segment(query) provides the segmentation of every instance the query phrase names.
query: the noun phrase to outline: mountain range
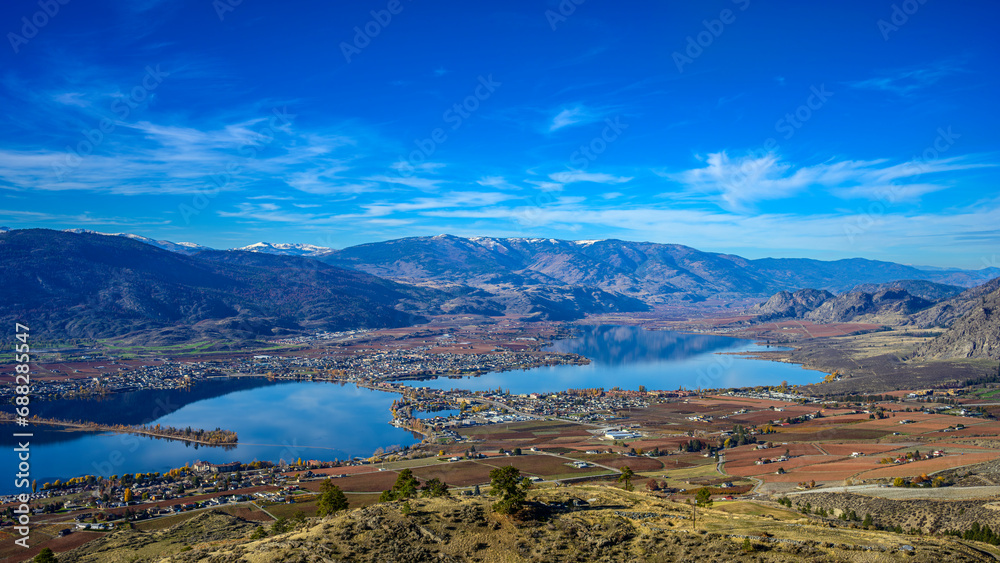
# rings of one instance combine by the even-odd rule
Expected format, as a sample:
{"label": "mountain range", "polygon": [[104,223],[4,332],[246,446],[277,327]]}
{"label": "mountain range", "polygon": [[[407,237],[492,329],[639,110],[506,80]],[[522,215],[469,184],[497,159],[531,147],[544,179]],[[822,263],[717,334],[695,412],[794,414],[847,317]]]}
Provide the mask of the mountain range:
{"label": "mountain range", "polygon": [[812,289],[804,289],[793,292],[783,291],[774,294],[766,301],[749,307],[746,312],[761,321],[784,319],[801,319],[820,323],[843,322],[861,322],[897,326],[912,326],[921,328],[947,327],[966,315],[991,293],[1000,288],[1000,277],[964,291],[958,287],[922,281],[905,280],[884,284],[860,284],[850,291],[835,295],[827,291]]}
{"label": "mountain range", "polygon": [[[914,357],[923,359],[1000,358],[1000,278],[1000,277],[956,294],[953,286],[905,280],[888,284],[871,285],[863,284],[851,291],[836,295],[826,291],[811,289],[778,292],[765,302],[754,305],[746,311],[760,322],[778,320],[799,319],[822,323],[862,322],[901,327],[943,328],[947,330],[915,351]],[[913,295],[906,288],[921,294]]]}
{"label": "mountain range", "polygon": [[915,350],[915,357],[930,359],[985,358],[996,359],[1000,358],[1000,277],[984,285],[970,290],[962,294],[965,298],[946,304],[953,309],[957,307],[965,308],[966,312],[954,318],[946,332]]}
{"label": "mountain range", "polygon": [[613,240],[572,241],[548,239],[437,236],[407,238],[360,245],[338,250],[310,245],[260,243],[224,252],[193,243],[176,243],[124,233],[109,235],[87,231],[0,230],[0,262],[8,294],[0,308],[0,319],[30,318],[43,324],[54,337],[110,337],[139,332],[164,341],[214,335],[242,339],[323,329],[396,326],[412,323],[433,314],[514,315],[527,320],[574,320],[593,313],[646,311],[655,306],[704,302],[743,307],[750,301],[777,294],[753,311],[763,317],[802,317],[821,321],[874,319],[880,315],[924,315],[926,325],[948,324],[969,311],[956,294],[1000,274],[1000,269],[968,270],[934,270],[858,258],[834,261],[770,258],[753,260],[734,255],[705,252],[681,245]]}
{"label": "mountain range", "polygon": [[[734,255],[704,252],[682,245],[624,241],[612,239],[576,241],[536,238],[459,237],[443,234],[431,237],[413,237],[359,245],[342,249],[306,244],[260,242],[230,250],[312,258],[400,281],[487,284],[506,279],[530,285],[593,285],[612,292],[636,286],[684,293],[686,289],[703,296],[732,293],[742,296],[748,291],[761,290],[756,296],[765,296],[774,291],[812,287],[837,292],[847,291],[860,284],[876,284],[909,280],[907,288],[915,296],[914,283],[925,281],[970,288],[1000,275],[1000,268],[995,267],[973,270],[906,265],[858,258],[830,261],[794,258],[747,259]],[[210,249],[195,243],[158,240],[127,233],[115,233],[170,251],[191,254]],[[717,279],[722,274],[736,274],[739,279],[729,282]],[[76,229],[70,232],[104,234]]]}
{"label": "mountain range", "polygon": [[193,256],[167,251],[131,238],[33,229],[9,231],[0,235],[0,282],[5,288],[0,317],[5,323],[21,322],[46,339],[73,338],[107,338],[142,332],[152,341],[167,343],[207,336],[225,340],[240,340],[308,331],[409,325],[422,318],[395,308],[397,303],[424,299],[428,290],[399,284],[359,272],[332,267],[313,260],[244,252],[202,251]]}
{"label": "mountain range", "polygon": [[876,284],[901,280],[924,280],[968,287],[980,284],[1000,274],[1000,269],[927,271],[895,263],[857,258],[832,261],[781,258],[747,259],[736,255],[705,252],[681,245],[613,240],[582,241],[484,237],[464,238],[447,235],[416,237],[360,245],[318,254],[316,259],[330,264],[362,271],[397,281],[468,285],[487,288],[556,285],[588,286],[639,299],[650,304],[704,300],[708,298],[728,300],[767,296],[777,291],[811,288],[842,292],[864,283]]}

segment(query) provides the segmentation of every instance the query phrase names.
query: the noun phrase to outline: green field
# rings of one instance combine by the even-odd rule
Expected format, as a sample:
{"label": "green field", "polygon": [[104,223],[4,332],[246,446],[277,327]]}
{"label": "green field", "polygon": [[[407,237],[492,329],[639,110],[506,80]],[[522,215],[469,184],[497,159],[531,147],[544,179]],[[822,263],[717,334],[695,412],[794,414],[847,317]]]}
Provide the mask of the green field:
{"label": "green field", "polygon": [[[208,340],[182,343],[173,345],[153,346],[144,346],[130,345],[112,340],[99,340],[97,344],[99,351],[110,354],[116,354],[127,360],[126,356],[171,354],[176,355],[190,355],[233,354],[234,350],[208,350],[214,345],[218,344],[218,341]],[[271,352],[296,350],[303,347],[298,345],[289,345],[271,344],[264,342],[256,342],[252,349],[240,350],[240,353],[257,352]]]}

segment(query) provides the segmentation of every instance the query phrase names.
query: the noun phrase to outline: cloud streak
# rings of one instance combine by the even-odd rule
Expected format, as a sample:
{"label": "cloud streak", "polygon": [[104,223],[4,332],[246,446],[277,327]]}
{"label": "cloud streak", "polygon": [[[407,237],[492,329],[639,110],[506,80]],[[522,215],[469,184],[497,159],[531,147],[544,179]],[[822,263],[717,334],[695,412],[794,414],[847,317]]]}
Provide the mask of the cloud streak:
{"label": "cloud streak", "polygon": [[863,161],[859,160],[832,161],[806,166],[786,162],[779,155],[772,153],[759,157],[748,156],[731,158],[725,151],[711,154],[703,159],[705,166],[674,173],[660,173],[665,177],[683,186],[687,197],[701,197],[714,201],[721,207],[730,211],[745,213],[753,212],[756,204],[764,201],[790,198],[812,190],[821,190],[843,199],[867,199],[918,200],[923,195],[952,187],[951,180],[915,182],[914,178],[976,169],[995,167],[992,162],[973,162],[970,157],[958,157],[928,161],[913,161],[891,164],[885,159]]}

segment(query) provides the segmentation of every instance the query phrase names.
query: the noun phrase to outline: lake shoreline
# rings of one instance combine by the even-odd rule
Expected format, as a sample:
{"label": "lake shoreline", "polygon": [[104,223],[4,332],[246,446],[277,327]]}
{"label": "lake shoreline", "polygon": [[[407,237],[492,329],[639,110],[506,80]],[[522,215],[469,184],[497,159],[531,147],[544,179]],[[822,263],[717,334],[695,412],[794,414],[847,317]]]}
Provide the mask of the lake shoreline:
{"label": "lake shoreline", "polygon": [[[46,450],[37,467],[49,466],[44,475],[61,478],[103,472],[116,450],[127,454],[113,469],[114,473],[148,471],[180,466],[199,458],[214,462],[292,459],[312,457],[335,459],[370,456],[376,448],[410,447],[435,434],[414,416],[411,424],[393,426],[390,403],[417,391],[438,399],[440,408],[455,408],[461,396],[482,396],[483,391],[507,389],[514,400],[536,392],[542,396],[574,389],[601,388],[680,390],[693,387],[699,377],[707,383],[700,388],[727,388],[778,384],[782,379],[805,382],[800,369],[790,371],[791,364],[750,362],[756,343],[731,337],[617,326],[580,327],[572,337],[546,342],[545,353],[572,354],[590,361],[582,365],[572,364],[492,371],[473,377],[452,378],[440,375],[429,379],[349,381],[339,377],[268,376],[264,373],[227,373],[196,379],[189,390],[139,391],[103,397],[101,410],[108,422],[124,418],[171,425],[211,428],[222,425],[239,433],[240,443],[230,452],[211,452],[218,449],[160,442],[137,436],[97,436],[81,427],[73,439],[43,438],[31,446]],[[75,405],[66,418],[82,418],[80,412],[91,412],[93,402],[80,400],[54,403],[49,410],[61,414],[65,405]],[[145,414],[158,396],[169,406],[163,414]],[[126,405],[131,405],[129,415],[117,416]],[[82,444],[91,444],[94,451],[87,451]]]}

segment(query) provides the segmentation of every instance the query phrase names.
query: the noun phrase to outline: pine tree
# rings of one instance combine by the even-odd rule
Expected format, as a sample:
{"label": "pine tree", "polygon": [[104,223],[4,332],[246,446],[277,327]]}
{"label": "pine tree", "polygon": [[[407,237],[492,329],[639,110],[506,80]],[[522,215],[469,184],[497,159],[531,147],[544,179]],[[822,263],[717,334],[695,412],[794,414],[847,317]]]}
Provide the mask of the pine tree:
{"label": "pine tree", "polygon": [[321,493],[320,498],[317,504],[317,515],[321,517],[332,514],[342,510],[346,510],[349,506],[348,500],[343,492],[337,485],[333,484],[331,479],[327,478],[322,484],[320,489]]}
{"label": "pine tree", "polygon": [[46,547],[41,550],[32,560],[33,563],[59,563],[54,553],[50,548]]}
{"label": "pine tree", "polygon": [[632,491],[634,488],[632,484],[632,480],[634,477],[634,473],[629,466],[624,466],[618,479],[618,482],[623,483],[625,490]]}
{"label": "pine tree", "polygon": [[520,471],[511,465],[490,470],[491,488],[491,495],[501,497],[493,506],[495,511],[502,514],[511,514],[519,511],[526,501],[527,493],[531,486],[530,480],[526,478],[521,478]]}
{"label": "pine tree", "polygon": [[423,485],[422,490],[422,496],[429,497],[444,497],[450,495],[448,485],[437,478],[432,478]]}

